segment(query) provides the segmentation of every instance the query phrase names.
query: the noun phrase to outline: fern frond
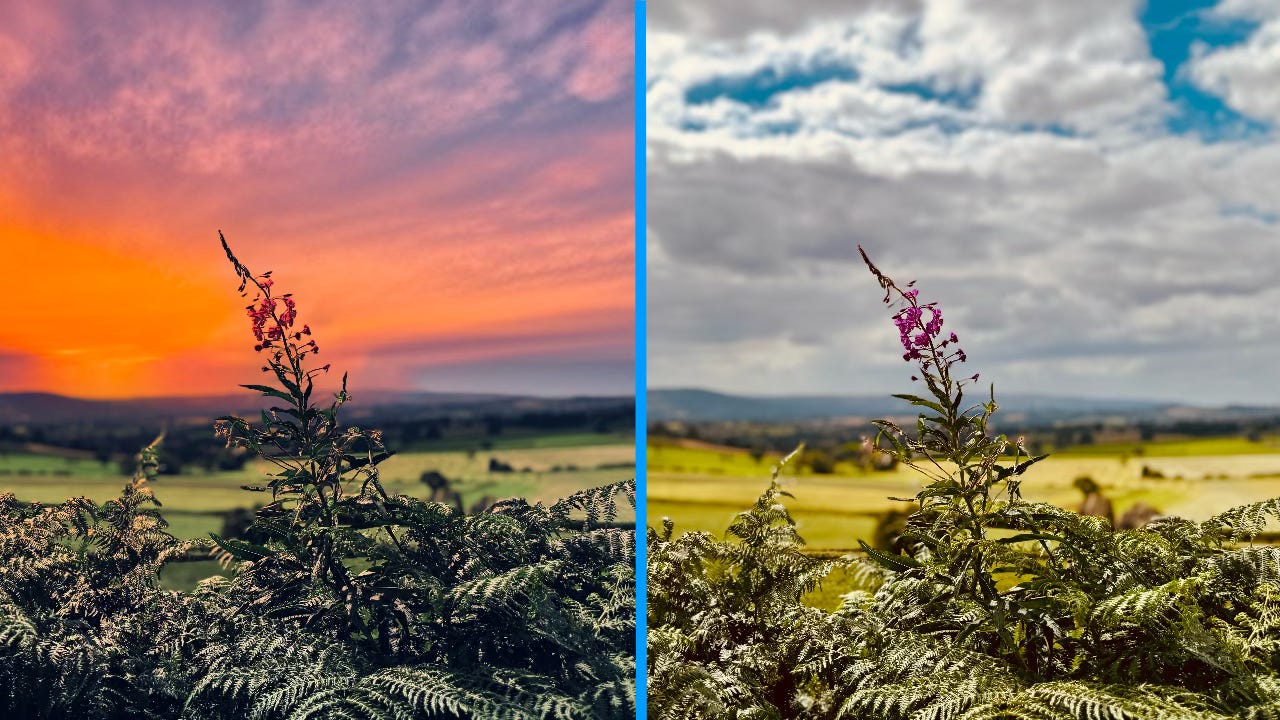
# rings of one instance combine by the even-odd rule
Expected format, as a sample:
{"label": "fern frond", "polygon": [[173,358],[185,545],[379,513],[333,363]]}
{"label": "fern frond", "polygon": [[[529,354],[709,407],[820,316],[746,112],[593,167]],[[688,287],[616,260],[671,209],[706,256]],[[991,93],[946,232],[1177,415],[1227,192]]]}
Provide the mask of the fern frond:
{"label": "fern frond", "polygon": [[1186,693],[1178,689],[1141,685],[1113,686],[1099,686],[1074,681],[1041,683],[1033,686],[1026,693],[1028,698],[1036,700],[1077,720],[1225,720],[1226,716],[1211,712],[1202,707],[1190,707],[1173,699]]}
{"label": "fern frond", "polygon": [[1280,519],[1280,497],[1243,505],[1225,511],[1201,523],[1201,527],[1205,532],[1219,535],[1225,540],[1247,540],[1264,531],[1270,518]]}
{"label": "fern frond", "polygon": [[1166,620],[1167,613],[1176,605],[1187,600],[1206,583],[1206,578],[1199,576],[1179,579],[1153,588],[1146,588],[1106,598],[1096,606],[1092,614],[1091,622],[1103,627],[1109,627],[1124,623],[1143,625],[1153,623],[1159,624]]}

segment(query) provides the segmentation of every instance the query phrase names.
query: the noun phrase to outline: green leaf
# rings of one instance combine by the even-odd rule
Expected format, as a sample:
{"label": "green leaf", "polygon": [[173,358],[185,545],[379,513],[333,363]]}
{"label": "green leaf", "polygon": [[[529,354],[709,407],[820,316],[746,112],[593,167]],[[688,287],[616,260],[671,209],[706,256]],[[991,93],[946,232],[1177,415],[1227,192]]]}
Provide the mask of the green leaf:
{"label": "green leaf", "polygon": [[260,392],[264,395],[274,397],[292,402],[293,398],[287,394],[277,389],[268,386],[249,384],[239,385],[244,388]]}
{"label": "green leaf", "polygon": [[1004,544],[1012,544],[1029,541],[1040,540],[1048,540],[1063,543],[1068,541],[1060,536],[1047,533],[1021,533],[1010,537],[997,539],[997,542]]}
{"label": "green leaf", "polygon": [[237,539],[223,538],[211,532],[210,536],[217,545],[236,560],[242,562],[246,560],[256,561],[273,556],[275,553],[266,547]]}
{"label": "green leaf", "polygon": [[891,555],[871,547],[864,540],[859,540],[860,547],[867,555],[881,565],[896,572],[902,572],[914,568],[921,567],[921,563],[910,556],[902,555]]}
{"label": "green leaf", "polygon": [[1005,467],[997,467],[997,479],[1002,480],[1009,477],[1021,475],[1028,468],[1032,465],[1048,457],[1048,453],[1030,459],[1019,464],[1011,468]]}
{"label": "green leaf", "polygon": [[934,410],[939,413],[946,414],[947,411],[941,404],[927,400],[918,396],[907,394],[894,394],[891,396],[908,401],[912,405],[926,407]]}
{"label": "green leaf", "polygon": [[294,394],[294,397],[299,396],[302,394],[298,385],[289,379],[282,368],[278,366],[273,366],[273,369],[277,377],[284,386]]}
{"label": "green leaf", "polygon": [[351,455],[342,455],[343,460],[348,463],[350,469],[354,470],[369,465],[377,465],[395,454],[394,452],[390,451],[376,454],[371,460],[369,457],[358,457]]}

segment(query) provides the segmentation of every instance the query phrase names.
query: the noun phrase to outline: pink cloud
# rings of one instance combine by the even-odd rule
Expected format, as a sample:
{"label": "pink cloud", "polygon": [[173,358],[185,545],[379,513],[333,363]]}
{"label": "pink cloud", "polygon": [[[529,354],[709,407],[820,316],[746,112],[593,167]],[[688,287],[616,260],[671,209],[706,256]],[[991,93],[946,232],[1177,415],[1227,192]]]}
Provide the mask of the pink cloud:
{"label": "pink cloud", "polygon": [[[134,2],[89,4],[72,11],[44,4],[23,4],[0,30],[0,148],[0,240],[53,236],[148,258],[207,289],[230,279],[213,232],[221,227],[251,266],[284,274],[335,342],[362,346],[424,338],[551,329],[594,308],[629,309],[632,289],[630,49],[630,4],[527,2],[515,4],[344,2],[275,2],[263,6]],[[225,326],[212,318],[210,346],[158,357],[140,377],[175,378],[180,364],[205,352],[211,374],[226,375],[219,348],[236,341],[234,300]],[[69,287],[63,300],[110,311],[111,298],[82,297]],[[604,337],[626,349],[630,331],[617,322]],[[346,357],[375,371],[380,361],[353,348]],[[60,377],[74,377],[74,361],[62,360]],[[57,277],[57,257],[43,270]]]}

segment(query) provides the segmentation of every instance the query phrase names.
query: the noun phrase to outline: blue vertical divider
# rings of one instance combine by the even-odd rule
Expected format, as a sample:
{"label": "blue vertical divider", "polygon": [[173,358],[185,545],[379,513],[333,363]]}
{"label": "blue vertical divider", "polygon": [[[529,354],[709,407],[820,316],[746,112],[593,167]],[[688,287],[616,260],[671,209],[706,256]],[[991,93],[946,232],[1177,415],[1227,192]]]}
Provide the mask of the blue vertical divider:
{"label": "blue vertical divider", "polygon": [[646,286],[646,162],[645,130],[646,108],[645,100],[646,84],[645,32],[646,2],[635,2],[634,17],[635,72],[634,87],[635,123],[634,133],[635,199],[635,419],[635,469],[637,482],[636,519],[637,621],[636,626],[637,718],[647,717],[646,562],[647,503],[646,499],[647,383],[646,329],[647,325]]}

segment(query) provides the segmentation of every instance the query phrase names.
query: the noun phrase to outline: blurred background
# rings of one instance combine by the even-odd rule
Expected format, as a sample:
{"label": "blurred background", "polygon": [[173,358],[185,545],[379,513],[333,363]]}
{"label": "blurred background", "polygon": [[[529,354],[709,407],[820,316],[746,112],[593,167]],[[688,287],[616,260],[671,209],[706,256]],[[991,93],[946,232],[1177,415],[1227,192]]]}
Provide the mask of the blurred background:
{"label": "blurred background", "polygon": [[217,240],[220,228],[241,260],[256,273],[273,270],[277,293],[291,291],[333,371],[324,389],[350,370],[348,421],[385,429],[389,446],[401,452],[382,471],[392,490],[445,500],[469,511],[506,496],[544,499],[631,476],[633,456],[633,14],[630,2],[397,3],[290,2],[214,5],[141,1],[121,3],[2,4],[0,14],[0,223],[8,298],[0,324],[0,489],[49,503],[80,494],[102,501],[117,494],[138,450],[165,428],[162,476],[155,489],[176,535],[236,532],[260,497],[238,489],[264,469],[214,440],[211,423],[218,414],[257,412],[257,394],[236,387],[263,378],[234,273]]}
{"label": "blurred background", "polygon": [[895,506],[884,497],[914,495],[918,480],[861,447],[870,418],[908,413],[889,393],[913,391],[881,293],[856,252],[860,243],[884,271],[902,283],[917,279],[922,301],[938,301],[969,356],[968,368],[995,384],[1000,431],[1022,436],[1054,456],[1029,474],[1024,492],[1076,508],[1086,497],[1075,479],[1090,476],[1113,505],[1115,519],[1137,504],[1197,516],[1280,492],[1280,386],[1270,380],[1280,343],[1272,310],[1280,298],[1273,276],[1280,263],[1280,199],[1269,189],[1280,163],[1275,123],[1280,117],[1280,7],[1256,1],[1019,3],[1000,0],[820,2],[795,6],[703,0],[649,8],[648,66],[650,521],[669,514],[681,528],[719,530],[766,485],[770,463],[804,439],[811,450],[793,470],[802,533],[817,546],[846,549],[871,536]]}

